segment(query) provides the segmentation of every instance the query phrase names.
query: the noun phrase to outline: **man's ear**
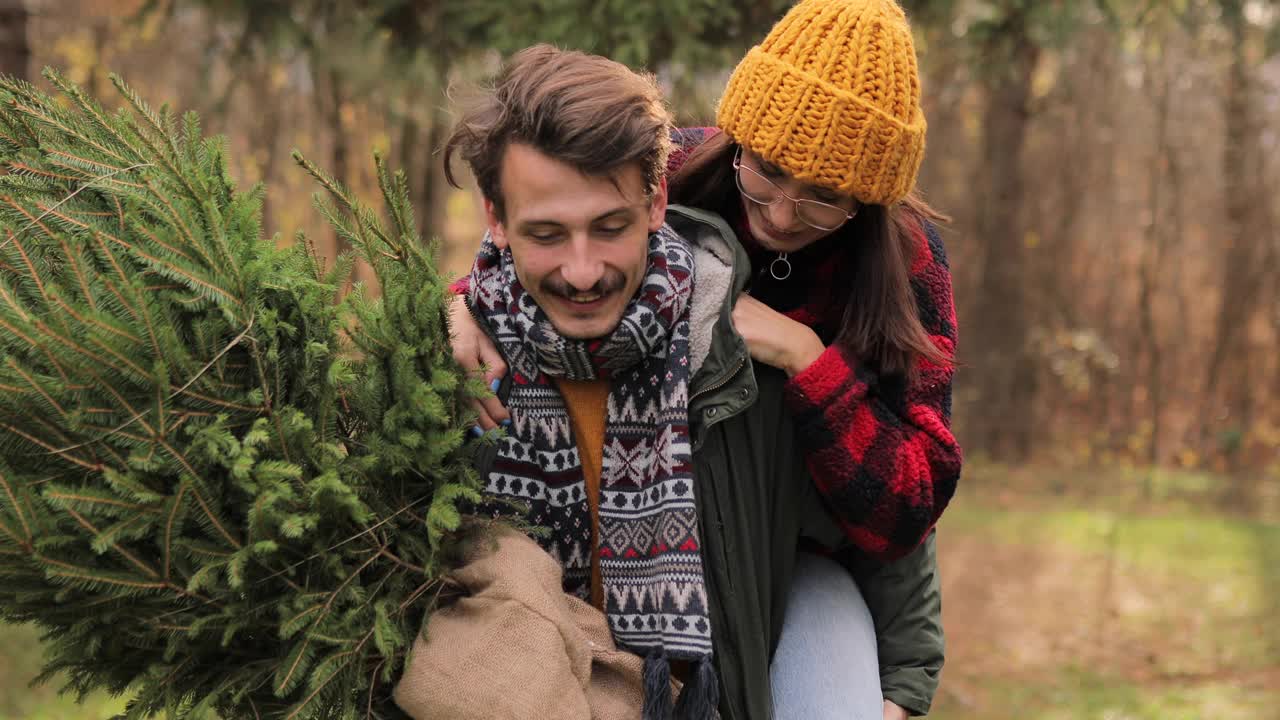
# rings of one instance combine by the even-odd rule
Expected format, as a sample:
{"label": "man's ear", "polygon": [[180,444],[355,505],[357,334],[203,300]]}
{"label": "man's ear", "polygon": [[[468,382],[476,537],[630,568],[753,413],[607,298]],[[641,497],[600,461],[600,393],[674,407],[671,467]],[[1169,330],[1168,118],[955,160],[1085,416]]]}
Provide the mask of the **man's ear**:
{"label": "man's ear", "polygon": [[483,202],[486,218],[486,223],[492,239],[497,248],[504,250],[508,247],[508,240],[506,236],[504,223],[499,218],[494,203],[490,200],[486,198]]}
{"label": "man's ear", "polygon": [[658,231],[664,223],[668,202],[668,187],[665,175],[660,181],[659,185],[653,193],[650,205],[649,218],[649,232],[653,233]]}

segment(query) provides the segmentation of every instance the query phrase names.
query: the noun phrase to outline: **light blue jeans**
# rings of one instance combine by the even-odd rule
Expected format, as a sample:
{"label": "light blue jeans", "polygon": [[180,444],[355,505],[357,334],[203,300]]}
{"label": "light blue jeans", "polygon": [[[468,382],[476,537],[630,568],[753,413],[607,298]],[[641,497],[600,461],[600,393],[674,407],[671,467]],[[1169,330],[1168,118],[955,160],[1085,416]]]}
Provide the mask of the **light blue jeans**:
{"label": "light blue jeans", "polygon": [[802,552],[798,554],[796,574],[790,593],[780,642],[770,667],[775,720],[881,720],[883,713],[876,638],[873,620],[856,584],[846,570],[828,558]]}

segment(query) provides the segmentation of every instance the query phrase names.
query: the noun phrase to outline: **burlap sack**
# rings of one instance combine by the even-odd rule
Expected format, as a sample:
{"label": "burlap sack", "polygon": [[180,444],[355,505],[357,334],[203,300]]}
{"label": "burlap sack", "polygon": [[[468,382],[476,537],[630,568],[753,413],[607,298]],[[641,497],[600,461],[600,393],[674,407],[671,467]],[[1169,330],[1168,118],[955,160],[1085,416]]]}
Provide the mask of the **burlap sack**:
{"label": "burlap sack", "polygon": [[470,562],[452,575],[470,594],[451,606],[432,613],[413,646],[408,665],[393,694],[398,705],[416,720],[633,720],[641,716],[643,658],[615,647],[605,616],[593,606],[563,592],[559,565],[533,541],[517,532],[503,531],[496,536],[496,550]]}

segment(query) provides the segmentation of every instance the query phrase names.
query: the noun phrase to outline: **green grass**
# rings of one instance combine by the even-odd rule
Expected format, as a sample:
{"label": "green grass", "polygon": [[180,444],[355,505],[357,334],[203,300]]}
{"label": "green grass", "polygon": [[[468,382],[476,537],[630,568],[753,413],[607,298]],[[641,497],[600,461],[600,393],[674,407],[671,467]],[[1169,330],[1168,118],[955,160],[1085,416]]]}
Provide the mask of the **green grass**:
{"label": "green grass", "polygon": [[1214,683],[1173,687],[1149,687],[1104,678],[1068,668],[1052,682],[1041,685],[1014,684],[996,681],[984,688],[986,701],[981,708],[965,706],[944,696],[930,717],[936,720],[1254,720],[1276,716],[1276,693],[1228,684]]}
{"label": "green grass", "polygon": [[984,535],[1002,543],[1057,547],[1100,559],[1112,557],[1123,572],[1182,581],[1198,599],[1245,612],[1280,614],[1280,518],[1262,504],[1245,511],[1223,511],[1217,503],[1227,480],[1199,471],[1118,469],[1110,472],[1074,472],[1057,469],[1012,471],[998,466],[981,465],[970,470],[961,493],[947,511],[941,524],[942,531]]}
{"label": "green grass", "polygon": [[103,694],[94,694],[83,704],[76,704],[74,695],[58,695],[59,684],[57,680],[35,687],[29,687],[30,680],[38,674],[42,666],[42,657],[38,633],[32,627],[0,625],[0,720],[102,720],[122,711],[126,701],[122,698],[111,698]]}
{"label": "green grass", "polygon": [[946,532],[985,533],[1004,543],[1048,543],[1091,555],[1105,555],[1113,551],[1136,571],[1163,574],[1174,573],[1196,584],[1227,583],[1238,593],[1255,597],[1265,589],[1263,581],[1276,581],[1266,576],[1273,570],[1280,572],[1274,561],[1276,549],[1280,547],[1280,525],[1251,520],[1228,518],[1208,512],[1175,511],[1156,514],[1128,513],[1107,509],[1071,508],[999,509],[962,501],[949,508],[940,527]]}
{"label": "green grass", "polygon": [[[1041,548],[1043,561],[1062,564],[1084,585],[1110,572],[1122,580],[1116,586],[1146,590],[1141,601],[1111,612],[1109,632],[1124,630],[1122,643],[1113,667],[1083,667],[1077,658],[1053,658],[1059,665],[1028,672],[1011,665],[996,678],[986,661],[976,673],[950,665],[956,688],[947,691],[946,672],[933,717],[943,720],[1139,720],[1244,719],[1280,717],[1280,687],[1266,687],[1280,677],[1280,633],[1273,618],[1280,617],[1280,523],[1269,508],[1224,509],[1216,502],[1225,481],[1202,473],[1183,472],[1091,474],[1087,477],[1056,470],[1040,473],[978,467],[939,525],[940,546],[953,537],[977,541],[998,557],[1010,549]],[[1095,617],[1100,609],[1067,604],[1060,612]]]}

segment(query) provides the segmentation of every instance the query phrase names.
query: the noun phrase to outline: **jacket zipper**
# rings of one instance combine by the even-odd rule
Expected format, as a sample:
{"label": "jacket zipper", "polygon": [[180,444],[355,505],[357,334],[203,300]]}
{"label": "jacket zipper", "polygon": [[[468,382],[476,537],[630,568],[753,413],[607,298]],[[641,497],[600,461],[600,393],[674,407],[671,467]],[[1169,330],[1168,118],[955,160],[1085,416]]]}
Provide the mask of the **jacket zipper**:
{"label": "jacket zipper", "polygon": [[716,390],[728,383],[735,376],[745,363],[743,358],[739,357],[737,362],[733,369],[727,373],[717,382],[708,387],[702,389],[690,396],[689,400],[690,406],[693,400],[703,395]]}

